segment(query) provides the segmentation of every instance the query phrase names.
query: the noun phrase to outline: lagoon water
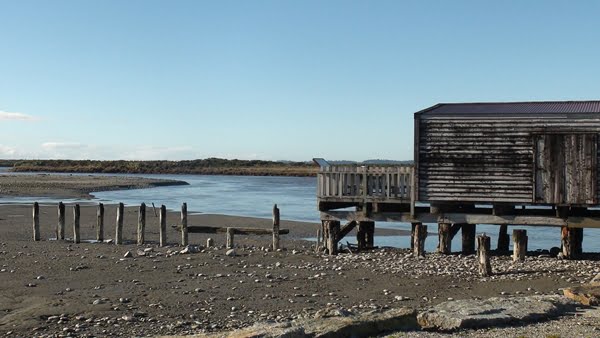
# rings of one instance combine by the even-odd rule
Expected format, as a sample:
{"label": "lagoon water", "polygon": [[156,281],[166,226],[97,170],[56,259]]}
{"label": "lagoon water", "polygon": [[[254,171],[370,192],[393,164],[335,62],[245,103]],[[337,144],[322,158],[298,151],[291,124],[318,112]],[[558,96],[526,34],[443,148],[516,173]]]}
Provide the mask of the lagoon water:
{"label": "lagoon water", "polygon": [[[93,193],[95,198],[92,202],[116,203],[122,202],[128,205],[138,205],[144,201],[149,207],[153,203],[157,206],[164,204],[170,209],[177,210],[183,202],[187,203],[189,212],[222,214],[266,218],[270,218],[273,204],[278,204],[283,219],[312,222],[319,223],[319,217],[316,202],[316,177],[267,177],[245,176],[193,175],[130,175],[126,176],[136,176],[182,180],[188,182],[188,186],[170,186],[145,189],[98,192]],[[517,227],[528,230],[529,242],[529,250],[548,249],[554,246],[560,246],[560,229],[553,227]],[[584,229],[583,251],[600,252],[600,229]],[[376,236],[376,245],[382,246],[409,247],[409,238],[405,236],[392,236],[388,237]],[[41,203],[58,203],[59,200],[52,198],[9,198],[0,198],[0,203],[30,203],[35,200]],[[431,251],[437,246],[437,224],[429,224],[430,237],[426,241],[426,250]],[[492,239],[492,243],[496,242],[497,225],[477,225],[477,233],[486,232]],[[377,223],[377,227],[386,227],[406,230],[410,230],[410,223],[386,223]],[[460,233],[452,243],[454,249],[460,248]],[[90,200],[65,199],[64,202],[90,202]],[[16,173],[1,172],[2,174],[21,175]],[[36,175],[30,172],[26,175]],[[350,242],[356,242],[351,237]]]}

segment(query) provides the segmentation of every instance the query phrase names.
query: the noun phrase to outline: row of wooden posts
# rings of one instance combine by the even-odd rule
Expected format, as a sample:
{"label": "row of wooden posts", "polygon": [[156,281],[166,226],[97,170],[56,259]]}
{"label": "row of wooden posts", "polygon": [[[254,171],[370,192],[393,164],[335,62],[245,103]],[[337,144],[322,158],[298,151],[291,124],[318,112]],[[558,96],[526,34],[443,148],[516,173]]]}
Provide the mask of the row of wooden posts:
{"label": "row of wooden posts", "polygon": [[[124,203],[119,203],[117,207],[117,213],[115,227],[114,243],[119,245],[123,243]],[[137,230],[137,245],[145,244],[146,212],[146,206],[143,202],[139,207]],[[58,203],[58,221],[55,233],[57,240],[65,240],[65,228],[66,212],[64,202]],[[104,228],[105,220],[103,203],[99,203],[97,207],[96,220],[96,240],[100,242],[104,241]],[[166,222],[167,211],[165,205],[161,205],[159,215],[159,222],[160,226],[159,237],[159,245],[164,247],[167,243],[167,238],[166,231],[167,227]],[[81,239],[80,234],[80,205],[76,203],[73,207],[73,243],[80,243]],[[181,209],[181,245],[188,245],[187,216],[187,204],[183,203]],[[33,238],[35,242],[40,240],[40,232],[39,205],[37,201],[33,205]]]}
{"label": "row of wooden posts", "polygon": [[[276,204],[273,206],[273,250],[280,249],[280,233],[287,233],[287,230],[280,230],[280,211]],[[117,211],[114,243],[118,245],[123,244],[124,203],[119,203],[117,207]],[[141,245],[145,243],[146,214],[146,206],[143,202],[139,207],[137,230],[137,244]],[[181,207],[181,223],[178,227],[181,233],[181,246],[188,246],[188,220],[187,203],[183,203]],[[66,213],[64,203],[60,202],[58,205],[58,221],[56,229],[56,240],[65,240],[65,225]],[[224,229],[226,232],[226,248],[233,248],[234,244],[234,233],[240,234],[257,233],[257,229],[228,227]],[[159,218],[160,229],[159,234],[159,246],[167,246],[166,222],[167,214],[166,205],[161,205],[160,209]],[[96,241],[100,242],[104,241],[104,207],[103,203],[99,203],[97,207],[96,228]],[[80,205],[76,203],[73,207],[73,243],[80,243],[81,239],[80,234]],[[40,214],[38,201],[33,204],[33,241],[40,241]],[[207,229],[217,229],[214,227],[196,227],[199,233]],[[212,239],[208,239],[207,245],[212,247]]]}

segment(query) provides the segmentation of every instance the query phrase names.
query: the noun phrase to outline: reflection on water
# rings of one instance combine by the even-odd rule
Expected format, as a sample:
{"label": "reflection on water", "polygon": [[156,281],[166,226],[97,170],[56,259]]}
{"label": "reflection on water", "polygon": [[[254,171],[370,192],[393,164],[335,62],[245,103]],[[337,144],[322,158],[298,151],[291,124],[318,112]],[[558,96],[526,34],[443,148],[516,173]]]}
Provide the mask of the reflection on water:
{"label": "reflection on water", "polygon": [[[113,203],[122,202],[128,205],[138,205],[143,201],[150,207],[154,202],[157,207],[163,204],[174,210],[178,209],[183,202],[187,202],[189,212],[212,213],[267,218],[271,217],[273,204],[277,203],[281,211],[281,219],[315,222],[320,222],[316,202],[316,177],[275,177],[188,175],[129,175],[123,176],[135,176],[181,180],[188,182],[189,186],[172,186],[142,189],[100,192],[93,193],[96,199],[90,200],[64,199],[63,202],[98,202]],[[529,238],[529,250],[548,249],[554,246],[560,246],[560,229],[552,227],[527,227],[519,226],[518,229],[527,229]],[[585,229],[583,247],[585,251],[600,251],[600,229]],[[409,247],[409,238],[405,236],[376,236],[376,245],[384,246]],[[30,203],[35,200],[42,203],[58,203],[59,199],[51,198],[0,198],[0,203]],[[429,251],[434,250],[437,244],[437,224],[428,224],[430,234],[425,247]],[[498,227],[491,225],[477,225],[477,233],[486,232],[492,239],[492,247],[495,247]],[[410,224],[402,223],[381,223],[376,226],[381,227],[410,230]],[[459,232],[451,244],[455,251],[460,250],[461,244],[461,236]],[[0,169],[1,174],[12,174],[4,172]],[[355,239],[347,238],[352,243]]]}

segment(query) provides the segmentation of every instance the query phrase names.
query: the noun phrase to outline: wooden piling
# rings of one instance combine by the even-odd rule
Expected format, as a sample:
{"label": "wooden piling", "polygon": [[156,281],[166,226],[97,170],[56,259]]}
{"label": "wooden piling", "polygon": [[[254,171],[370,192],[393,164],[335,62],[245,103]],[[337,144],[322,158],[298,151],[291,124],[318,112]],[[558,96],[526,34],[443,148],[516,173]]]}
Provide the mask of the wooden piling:
{"label": "wooden piling", "polygon": [[188,236],[187,207],[187,203],[183,203],[181,209],[181,245],[183,246],[187,246],[188,244]]}
{"label": "wooden piling", "polygon": [[98,205],[97,212],[97,231],[96,240],[100,242],[104,241],[104,207],[103,203],[99,203]]}
{"label": "wooden piling", "polygon": [[63,202],[59,202],[58,207],[58,222],[57,226],[56,235],[57,240],[64,240],[65,238],[65,206]]}
{"label": "wooden piling", "polygon": [[359,250],[363,250],[367,247],[366,240],[366,234],[367,232],[366,227],[366,223],[364,222],[360,222],[359,221],[356,235],[357,237],[357,245]]}
{"label": "wooden piling", "polygon": [[145,203],[141,203],[138,214],[137,238],[137,244],[139,245],[143,245],[145,241],[145,236],[146,214],[146,207]]}
{"label": "wooden piling", "polygon": [[279,232],[280,228],[280,211],[276,203],[273,208],[273,250],[275,251],[279,249],[280,247],[280,236]]}
{"label": "wooden piling", "polygon": [[418,223],[411,223],[411,227],[410,244],[410,248],[412,252],[414,249],[414,247],[415,229]]}
{"label": "wooden piling", "polygon": [[234,246],[234,235],[235,231],[234,228],[228,227],[226,233],[226,248],[228,249],[232,249]]}
{"label": "wooden piling", "polygon": [[167,241],[166,228],[166,219],[167,215],[166,206],[161,204],[159,222],[160,222],[159,243],[160,246],[166,246]]}
{"label": "wooden piling", "polygon": [[527,231],[522,229],[514,229],[513,232],[513,261],[524,261],[526,256],[527,248]]}
{"label": "wooden piling", "polygon": [[462,253],[466,255],[474,254],[475,252],[476,228],[476,224],[461,224],[462,244]]}
{"label": "wooden piling", "polygon": [[327,221],[326,225],[328,230],[327,231],[327,247],[329,255],[336,255],[338,251],[338,244],[339,238],[338,238],[340,230],[340,221]]}
{"label": "wooden piling", "polygon": [[508,233],[508,229],[507,225],[500,225],[499,232],[498,236],[497,249],[500,252],[508,252],[509,250],[509,245],[510,239]]}
{"label": "wooden piling", "polygon": [[80,243],[80,206],[79,204],[75,204],[73,210],[74,219],[73,226],[73,242],[76,243]]}
{"label": "wooden piling", "polygon": [[123,203],[119,203],[117,211],[116,222],[115,240],[115,244],[119,245],[123,243],[122,235],[123,229],[124,208],[124,204]]}
{"label": "wooden piling", "polygon": [[34,202],[33,206],[32,215],[33,223],[32,221],[33,231],[33,240],[36,241],[40,241],[40,234],[39,213],[39,206],[38,202]]}
{"label": "wooden piling", "polygon": [[477,236],[478,250],[478,268],[480,276],[489,276],[492,274],[492,270],[489,256],[490,244],[490,237],[484,234]]}
{"label": "wooden piling", "polygon": [[565,258],[570,259],[578,259],[582,253],[583,229],[577,228],[561,227],[561,233],[562,253]]}
{"label": "wooden piling", "polygon": [[438,226],[438,237],[439,241],[438,246],[438,252],[444,254],[450,254],[451,252],[451,243],[450,228],[451,224],[447,223],[439,223]]}
{"label": "wooden piling", "polygon": [[366,235],[365,233],[366,238],[365,239],[367,248],[373,248],[374,246],[374,236],[375,226],[375,222],[369,221],[370,222],[365,222],[366,224]]}
{"label": "wooden piling", "polygon": [[207,238],[206,245],[207,248],[213,247],[214,245],[214,240],[211,238]]}
{"label": "wooden piling", "polygon": [[427,225],[420,223],[416,223],[415,230],[413,238],[413,252],[415,257],[424,256],[425,254],[425,242],[427,235]]}

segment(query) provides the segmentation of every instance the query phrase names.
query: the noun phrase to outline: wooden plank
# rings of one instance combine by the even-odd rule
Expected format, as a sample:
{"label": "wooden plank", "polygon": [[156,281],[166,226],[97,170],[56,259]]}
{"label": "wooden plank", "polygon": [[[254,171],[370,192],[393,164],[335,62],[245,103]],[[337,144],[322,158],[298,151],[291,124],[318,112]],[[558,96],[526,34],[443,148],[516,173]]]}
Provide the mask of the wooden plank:
{"label": "wooden plank", "polygon": [[[188,225],[188,233],[202,233],[211,234],[226,233],[227,228],[231,228],[235,230],[235,234],[244,235],[272,235],[274,230],[270,229],[245,227],[226,227],[210,226]],[[280,229],[278,234],[289,234],[289,229]],[[173,227],[177,228],[175,229],[180,229],[180,225],[178,225]]]}

